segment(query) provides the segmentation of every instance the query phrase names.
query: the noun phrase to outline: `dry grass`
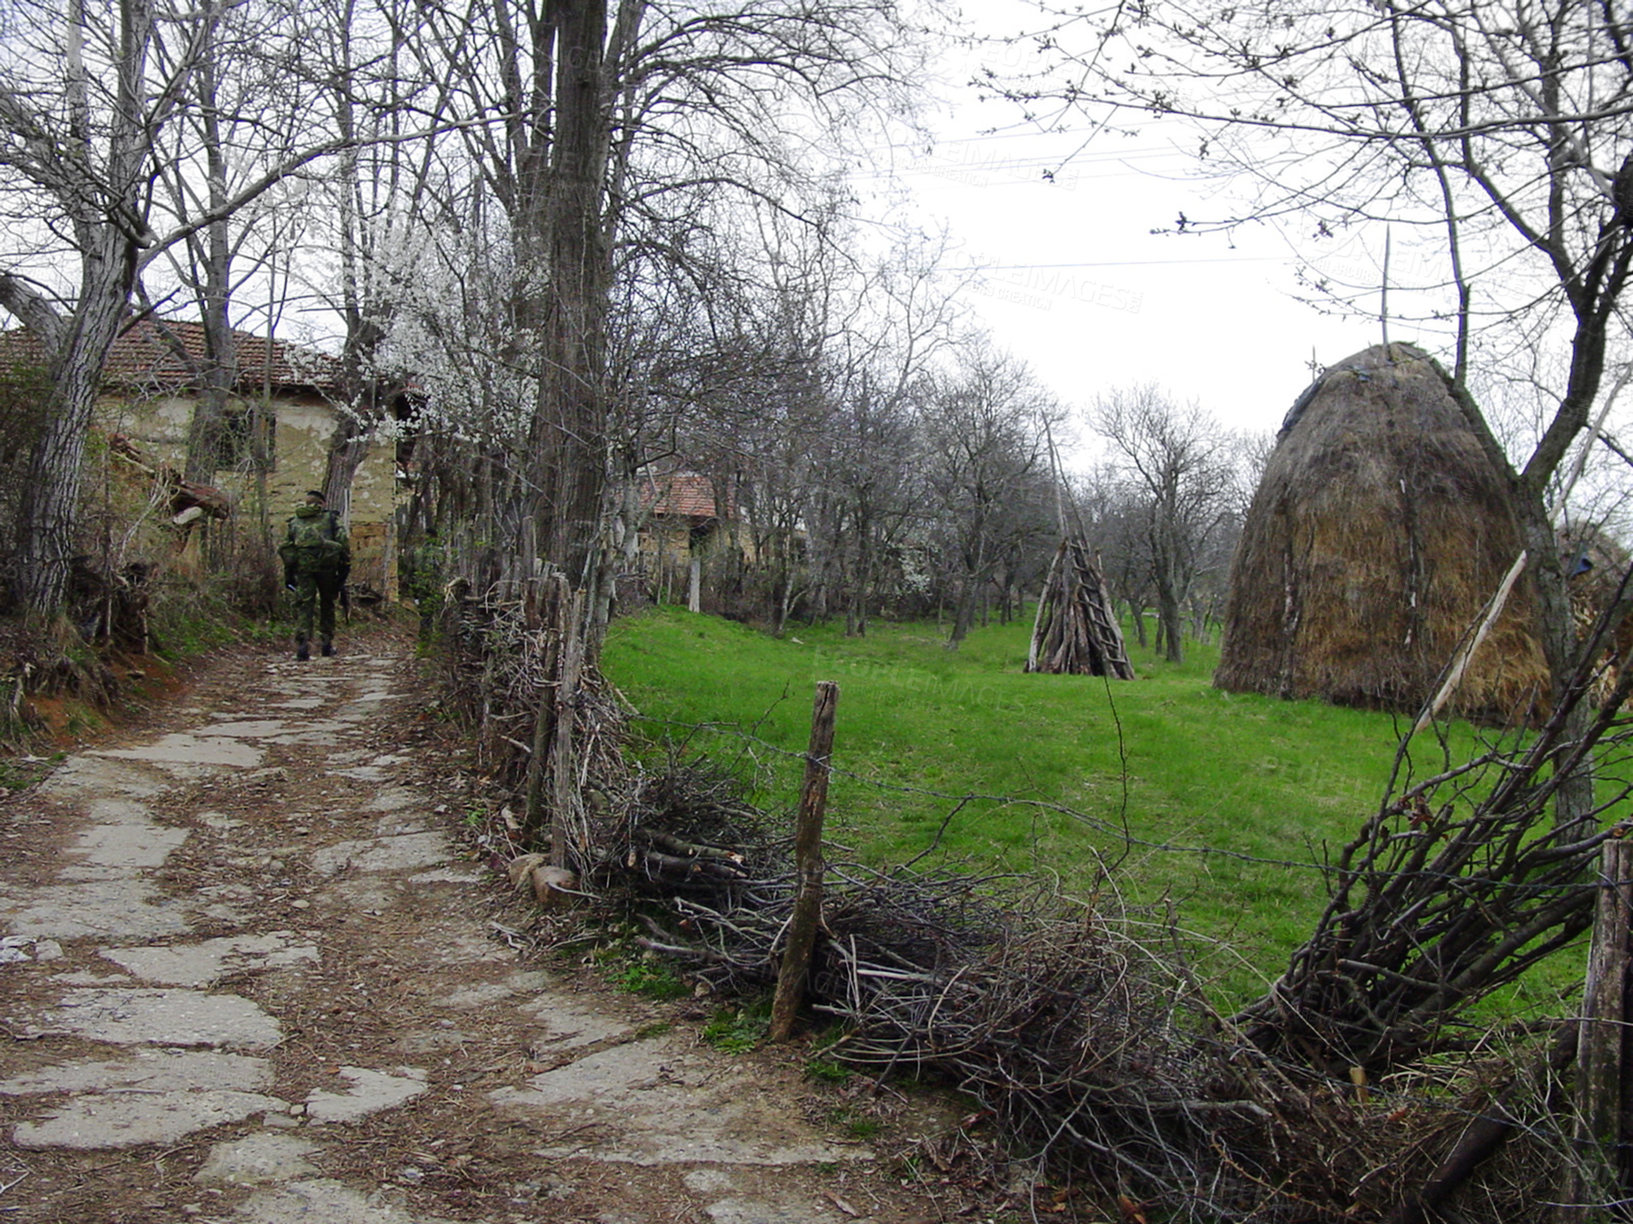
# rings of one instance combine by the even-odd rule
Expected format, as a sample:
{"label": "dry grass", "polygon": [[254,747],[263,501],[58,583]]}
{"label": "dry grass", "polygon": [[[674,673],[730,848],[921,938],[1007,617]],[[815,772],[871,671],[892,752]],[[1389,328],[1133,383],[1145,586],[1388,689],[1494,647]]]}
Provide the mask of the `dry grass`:
{"label": "dry grass", "polygon": [[[1480,447],[1433,360],[1409,345],[1370,349],[1328,371],[1277,445],[1254,499],[1232,569],[1225,638],[1217,681],[1224,688],[1415,713],[1437,688],[1437,679],[1521,550],[1517,516],[1508,489]],[[1503,722],[1525,717],[1547,686],[1532,589],[1523,575],[1506,609],[1475,656],[1451,707],[1460,715]]]}

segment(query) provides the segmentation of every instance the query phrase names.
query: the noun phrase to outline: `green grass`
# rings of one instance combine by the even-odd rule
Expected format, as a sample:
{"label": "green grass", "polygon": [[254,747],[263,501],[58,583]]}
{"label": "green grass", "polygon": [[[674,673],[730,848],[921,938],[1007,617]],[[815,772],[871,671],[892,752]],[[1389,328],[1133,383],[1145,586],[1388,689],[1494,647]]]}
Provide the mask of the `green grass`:
{"label": "green grass", "polygon": [[[1220,944],[1198,968],[1229,997],[1256,994],[1311,931],[1325,898],[1318,862],[1335,854],[1378,806],[1402,728],[1390,715],[1223,692],[1210,685],[1218,650],[1190,642],[1184,665],[1170,665],[1130,643],[1137,681],[1024,674],[1030,622],[980,628],[954,653],[935,625],[879,625],[864,639],[846,639],[836,627],[799,628],[779,641],[737,624],[666,609],[619,620],[608,635],[603,668],[642,713],[635,727],[655,748],[671,740],[745,770],[763,807],[791,811],[796,801],[816,681],[833,679],[840,687],[827,820],[827,840],[873,866],[900,863],[936,844],[936,861],[1056,876],[1066,893],[1086,897],[1107,878],[1129,904],[1155,918],[1173,912],[1182,928]],[[1438,748],[1425,737],[1423,771],[1440,767]],[[1453,753],[1474,743],[1470,730],[1453,729]]]}
{"label": "green grass", "polygon": [[671,966],[647,954],[640,954],[623,945],[615,945],[601,950],[598,954],[607,980],[626,992],[661,1001],[683,997],[691,993],[691,987],[679,977]]}
{"label": "green grass", "polygon": [[744,1053],[756,1048],[766,1039],[770,1021],[770,999],[762,999],[746,1007],[722,1009],[715,1014],[702,1030],[703,1042],[726,1053]]}

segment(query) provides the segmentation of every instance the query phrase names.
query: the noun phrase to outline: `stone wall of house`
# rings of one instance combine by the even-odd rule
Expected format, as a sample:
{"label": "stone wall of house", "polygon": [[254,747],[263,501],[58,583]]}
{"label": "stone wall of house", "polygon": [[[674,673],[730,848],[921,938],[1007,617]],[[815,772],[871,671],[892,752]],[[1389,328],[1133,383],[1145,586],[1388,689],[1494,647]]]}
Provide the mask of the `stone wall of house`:
{"label": "stone wall of house", "polygon": [[[258,499],[265,488],[265,514],[277,535],[308,489],[320,487],[326,469],[328,446],[336,425],[335,410],[318,396],[274,398],[270,407],[274,427],[264,483],[249,450],[235,467],[218,469],[213,483],[229,496],[236,508],[259,517]],[[387,441],[372,446],[355,473],[346,520],[353,545],[353,583],[366,585],[387,599],[396,599],[395,493],[395,450]],[[109,398],[100,408],[105,430],[124,435],[156,463],[182,468],[193,403],[191,397],[167,396],[139,402]],[[245,405],[235,402],[233,409],[241,412]]]}

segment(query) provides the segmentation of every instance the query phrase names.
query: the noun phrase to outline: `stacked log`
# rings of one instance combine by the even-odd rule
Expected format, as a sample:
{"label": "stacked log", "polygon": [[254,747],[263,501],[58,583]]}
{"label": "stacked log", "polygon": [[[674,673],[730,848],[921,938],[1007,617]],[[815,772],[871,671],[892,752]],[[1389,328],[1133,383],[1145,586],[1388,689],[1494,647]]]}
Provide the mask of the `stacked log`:
{"label": "stacked log", "polygon": [[1040,601],[1026,671],[1061,674],[1084,674],[1130,680],[1134,678],[1105,581],[1086,542],[1080,537],[1067,537],[1061,543],[1052,562]]}

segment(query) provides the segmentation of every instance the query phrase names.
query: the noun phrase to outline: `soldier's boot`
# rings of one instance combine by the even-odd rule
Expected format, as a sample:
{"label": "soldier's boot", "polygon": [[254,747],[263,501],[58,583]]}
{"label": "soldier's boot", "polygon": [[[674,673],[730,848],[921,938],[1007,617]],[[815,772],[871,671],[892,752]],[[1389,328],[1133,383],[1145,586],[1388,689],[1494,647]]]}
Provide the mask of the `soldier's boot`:
{"label": "soldier's boot", "polygon": [[325,657],[333,657],[335,654],[335,650],[331,640],[325,638],[321,645],[321,654]]}
{"label": "soldier's boot", "polygon": [[300,661],[304,661],[309,660],[311,656],[307,639],[303,636],[297,638],[297,648],[295,658]]}

